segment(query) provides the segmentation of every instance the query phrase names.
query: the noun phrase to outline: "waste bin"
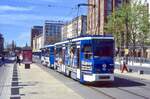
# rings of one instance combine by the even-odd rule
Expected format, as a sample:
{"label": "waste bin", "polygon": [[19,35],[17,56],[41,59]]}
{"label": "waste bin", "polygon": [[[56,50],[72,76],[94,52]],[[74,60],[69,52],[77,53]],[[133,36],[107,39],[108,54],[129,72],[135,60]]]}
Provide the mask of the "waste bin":
{"label": "waste bin", "polygon": [[25,64],[25,69],[30,69],[30,64]]}

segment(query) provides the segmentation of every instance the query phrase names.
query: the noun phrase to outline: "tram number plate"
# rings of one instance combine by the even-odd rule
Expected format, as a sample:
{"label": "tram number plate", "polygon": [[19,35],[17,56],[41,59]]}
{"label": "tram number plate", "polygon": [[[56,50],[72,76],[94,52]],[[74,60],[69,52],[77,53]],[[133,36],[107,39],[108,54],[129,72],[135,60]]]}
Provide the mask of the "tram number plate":
{"label": "tram number plate", "polygon": [[110,77],[108,76],[100,76],[99,79],[110,79]]}

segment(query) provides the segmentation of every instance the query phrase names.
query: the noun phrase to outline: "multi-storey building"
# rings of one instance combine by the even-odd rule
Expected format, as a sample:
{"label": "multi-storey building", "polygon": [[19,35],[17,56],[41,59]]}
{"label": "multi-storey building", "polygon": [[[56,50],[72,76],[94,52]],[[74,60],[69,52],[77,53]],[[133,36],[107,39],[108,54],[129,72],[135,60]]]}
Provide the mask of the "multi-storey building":
{"label": "multi-storey building", "polygon": [[87,33],[90,34],[94,34],[98,35],[99,34],[103,35],[105,34],[104,27],[106,21],[107,23],[107,18],[115,9],[116,8],[120,7],[123,2],[129,2],[129,0],[88,0],[88,4],[90,4],[94,6],[89,6],[88,9],[87,27]]}
{"label": "multi-storey building", "polygon": [[52,21],[46,20],[44,26],[43,36],[44,38],[44,45],[52,44],[57,42],[61,41],[61,29],[64,24],[62,21]]}
{"label": "multi-storey building", "polygon": [[43,34],[42,34],[35,36],[33,39],[33,52],[37,52],[40,51],[41,48],[44,47],[43,42]]}
{"label": "multi-storey building", "polygon": [[2,34],[0,32],[0,54],[2,54],[4,47],[4,39]]}
{"label": "multi-storey building", "polygon": [[75,37],[86,34],[87,28],[87,16],[83,15],[78,17],[77,17],[70,22],[69,22],[62,27],[62,40],[66,40],[66,39]]}
{"label": "multi-storey building", "polygon": [[31,47],[33,50],[33,38],[35,38],[35,37],[40,35],[43,34],[43,26],[33,26],[31,30]]}

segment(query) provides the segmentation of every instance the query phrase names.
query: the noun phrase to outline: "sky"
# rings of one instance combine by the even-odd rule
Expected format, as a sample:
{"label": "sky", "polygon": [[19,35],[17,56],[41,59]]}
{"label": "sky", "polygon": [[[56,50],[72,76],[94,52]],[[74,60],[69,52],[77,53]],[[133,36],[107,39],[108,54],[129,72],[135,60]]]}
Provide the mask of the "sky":
{"label": "sky", "polygon": [[[77,16],[77,4],[82,3],[87,3],[87,0],[0,0],[0,33],[2,33],[5,39],[5,44],[10,43],[14,40],[18,46],[25,46],[25,45],[27,42],[30,46],[30,40],[31,28],[36,25],[40,25],[43,26],[45,20],[55,20],[68,21],[72,19]],[[79,15],[87,13],[86,8],[80,8]]]}

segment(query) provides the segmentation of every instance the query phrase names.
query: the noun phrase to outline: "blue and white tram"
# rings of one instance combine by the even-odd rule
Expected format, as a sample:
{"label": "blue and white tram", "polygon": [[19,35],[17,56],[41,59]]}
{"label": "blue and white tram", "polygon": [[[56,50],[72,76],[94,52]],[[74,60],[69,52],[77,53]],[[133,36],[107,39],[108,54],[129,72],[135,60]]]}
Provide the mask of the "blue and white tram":
{"label": "blue and white tram", "polygon": [[32,57],[35,62],[38,62],[41,58],[41,50],[37,51],[33,51],[32,53]]}
{"label": "blue and white tram", "polygon": [[53,46],[49,47],[50,61],[50,66],[53,66],[57,71],[62,73],[66,75],[71,77],[71,78],[79,80],[82,83],[86,82],[103,81],[113,81],[114,79],[114,73],[113,75],[114,69],[114,38],[109,36],[89,36],[85,37],[81,37],[72,39],[62,42],[55,43]]}
{"label": "blue and white tram", "polygon": [[45,66],[52,68],[54,68],[54,60],[55,62],[54,58],[55,60],[54,51],[54,45],[50,45],[46,46],[42,48],[41,49],[41,63]]}
{"label": "blue and white tram", "polygon": [[50,47],[46,46],[42,48],[41,49],[41,64],[45,66],[49,67],[50,63],[49,62],[49,48]]}

